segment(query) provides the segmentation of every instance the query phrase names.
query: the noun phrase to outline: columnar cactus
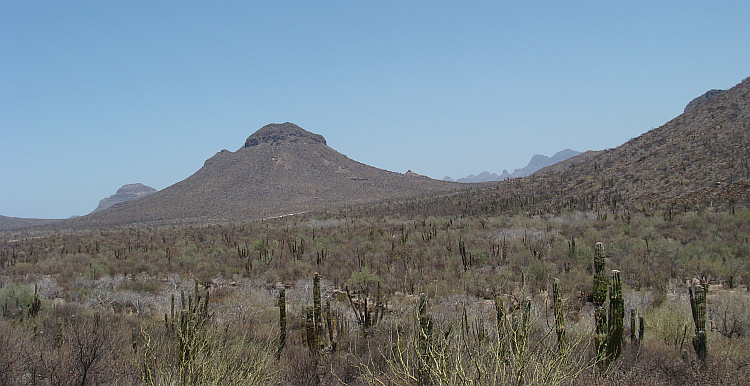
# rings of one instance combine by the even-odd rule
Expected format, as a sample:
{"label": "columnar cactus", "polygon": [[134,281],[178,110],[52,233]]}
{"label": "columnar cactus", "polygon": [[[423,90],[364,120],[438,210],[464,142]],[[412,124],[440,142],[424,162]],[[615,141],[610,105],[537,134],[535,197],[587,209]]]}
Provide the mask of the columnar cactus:
{"label": "columnar cactus", "polygon": [[324,310],[326,325],[328,332],[328,336],[330,343],[332,352],[336,352],[338,334],[336,334],[336,314],[331,312],[331,308],[330,301],[327,300],[325,306]]}
{"label": "columnar cactus", "polygon": [[505,335],[506,331],[505,316],[505,311],[503,301],[500,296],[496,296],[495,301],[496,315],[497,327],[498,347],[499,355],[503,358],[505,355]]}
{"label": "columnar cactus", "polygon": [[417,347],[419,359],[418,362],[418,382],[420,386],[429,384],[429,342],[432,332],[432,323],[427,313],[426,297],[423,292],[420,296],[417,311]]}
{"label": "columnar cactus", "polygon": [[165,322],[168,333],[175,335],[178,340],[179,364],[182,384],[193,384],[197,373],[195,361],[203,354],[207,347],[206,343],[205,329],[210,317],[208,313],[209,295],[208,291],[203,299],[198,292],[198,285],[196,281],[193,297],[185,295],[183,291],[181,295],[181,309],[179,313],[176,312],[172,300],[171,315],[165,315]]}
{"label": "columnar cactus", "polygon": [[467,269],[471,267],[471,263],[468,256],[467,255],[466,247],[465,246],[465,242],[459,236],[459,240],[458,245],[462,261],[462,265],[465,273]]}
{"label": "columnar cactus", "polygon": [[594,266],[594,276],[593,299],[593,303],[597,306],[603,306],[607,299],[607,276],[605,272],[606,263],[605,256],[604,247],[602,243],[598,242],[595,247]]}
{"label": "columnar cactus", "polygon": [[610,361],[617,359],[621,353],[623,337],[624,303],[622,293],[622,286],[620,276],[620,271],[616,270],[612,270],[611,275],[610,304],[608,329],[607,356],[607,360]]}
{"label": "columnar cactus", "polygon": [[698,356],[701,360],[705,360],[707,353],[705,324],[706,326],[706,292],[705,287],[701,284],[690,286],[689,291],[692,314],[695,326],[695,334],[692,339],[693,346]]}
{"label": "columnar cactus", "polygon": [[607,296],[607,277],[605,272],[605,267],[606,263],[603,244],[599,242],[595,246],[594,267],[593,302],[595,307],[595,344],[597,351],[597,355],[602,360],[606,354],[607,337],[608,333],[607,314],[604,304]]}
{"label": "columnar cactus", "polygon": [[644,316],[639,316],[639,331],[638,338],[639,344],[643,341],[644,337],[644,331],[645,325],[644,320]]}
{"label": "columnar cactus", "polygon": [[521,311],[522,312],[520,328],[519,329],[521,333],[519,339],[519,345],[525,349],[526,343],[531,326],[531,301],[527,298],[522,302]]}
{"label": "columnar cactus", "polygon": [[513,350],[516,368],[515,373],[515,384],[520,385],[526,384],[526,366],[528,362],[530,352],[528,351],[529,347],[527,347],[528,343],[529,333],[531,329],[531,301],[527,298],[521,302],[519,306],[520,316],[514,316],[511,328],[513,335],[511,342],[511,346]]}
{"label": "columnar cactus", "polygon": [[555,317],[555,321],[556,331],[558,339],[558,347],[561,354],[565,349],[566,332],[565,327],[564,314],[562,304],[562,300],[560,292],[560,283],[559,279],[555,278],[553,282],[553,304]]}
{"label": "columnar cactus", "polygon": [[277,352],[276,354],[277,360],[279,359],[283,350],[285,346],[286,332],[286,310],[285,293],[285,289],[282,285],[279,289],[279,298],[278,302],[279,312],[279,332],[280,330]]}
{"label": "columnar cactus", "polygon": [[56,334],[55,347],[60,348],[63,343],[63,333],[62,335],[63,320],[61,317],[57,317],[56,324]]}
{"label": "columnar cactus", "polygon": [[318,349],[317,341],[315,333],[314,314],[313,308],[306,308],[306,316],[304,320],[306,336],[306,340],[309,350],[314,354],[318,353],[317,347]]}
{"label": "columnar cactus", "polygon": [[320,288],[320,278],[319,273],[315,272],[313,280],[313,311],[314,330],[316,342],[322,346],[324,341],[322,315],[321,295]]}
{"label": "columnar cactus", "polygon": [[36,284],[35,285],[34,292],[34,296],[32,302],[29,307],[28,312],[28,316],[33,317],[37,315],[41,308],[41,302],[38,296],[38,288]]}

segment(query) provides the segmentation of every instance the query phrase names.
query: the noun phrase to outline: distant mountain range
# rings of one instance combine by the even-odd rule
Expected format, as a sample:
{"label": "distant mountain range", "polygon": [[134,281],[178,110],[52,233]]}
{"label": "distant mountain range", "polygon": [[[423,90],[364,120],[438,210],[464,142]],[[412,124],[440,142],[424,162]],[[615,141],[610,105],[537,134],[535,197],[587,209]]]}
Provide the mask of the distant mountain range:
{"label": "distant mountain range", "polygon": [[[545,167],[550,166],[581,154],[580,152],[569,149],[565,149],[550,157],[538,154],[532,157],[528,165],[520,169],[515,169],[513,173],[509,173],[505,169],[501,175],[485,171],[477,175],[472,174],[466,177],[460,178],[455,181],[461,183],[476,183],[496,181],[500,181],[515,178],[526,177]],[[447,176],[442,179],[448,181],[454,181],[451,177]]]}

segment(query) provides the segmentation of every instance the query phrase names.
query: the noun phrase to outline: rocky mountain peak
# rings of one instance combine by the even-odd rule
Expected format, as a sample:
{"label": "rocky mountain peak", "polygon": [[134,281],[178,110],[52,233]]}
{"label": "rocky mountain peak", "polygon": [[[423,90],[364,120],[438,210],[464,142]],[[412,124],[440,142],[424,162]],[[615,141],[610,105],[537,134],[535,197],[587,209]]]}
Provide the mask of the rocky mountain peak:
{"label": "rocky mountain peak", "polygon": [[246,148],[266,143],[269,144],[286,143],[305,144],[321,144],[326,145],[326,140],[322,135],[311,133],[290,122],[279,124],[269,124],[263,127],[251,135],[246,141],[244,147]]}
{"label": "rocky mountain peak", "polygon": [[686,113],[696,108],[700,105],[706,102],[723,93],[725,90],[716,89],[712,89],[700,96],[695,98],[687,104],[683,112]]}

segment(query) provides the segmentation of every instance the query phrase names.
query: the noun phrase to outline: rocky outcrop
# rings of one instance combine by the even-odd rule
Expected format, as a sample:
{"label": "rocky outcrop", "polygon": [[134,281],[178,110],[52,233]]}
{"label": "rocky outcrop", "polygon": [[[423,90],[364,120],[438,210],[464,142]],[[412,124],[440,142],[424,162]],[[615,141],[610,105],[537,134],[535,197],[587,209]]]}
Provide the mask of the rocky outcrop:
{"label": "rocky outcrop", "polygon": [[125,202],[147,196],[157,191],[156,189],[139,183],[125,185],[118,189],[118,191],[113,195],[107,198],[100,200],[99,206],[93,211],[96,212],[111,207],[116,204]]}
{"label": "rocky outcrop", "polygon": [[290,122],[279,124],[269,124],[263,127],[251,135],[245,142],[244,148],[255,146],[262,144],[276,144],[282,142],[300,144],[327,144],[325,139],[322,135],[311,133]]}
{"label": "rocky outcrop", "polygon": [[713,89],[708,91],[704,94],[700,96],[695,98],[687,104],[683,112],[686,113],[693,110],[702,104],[722,94],[724,90],[717,89]]}

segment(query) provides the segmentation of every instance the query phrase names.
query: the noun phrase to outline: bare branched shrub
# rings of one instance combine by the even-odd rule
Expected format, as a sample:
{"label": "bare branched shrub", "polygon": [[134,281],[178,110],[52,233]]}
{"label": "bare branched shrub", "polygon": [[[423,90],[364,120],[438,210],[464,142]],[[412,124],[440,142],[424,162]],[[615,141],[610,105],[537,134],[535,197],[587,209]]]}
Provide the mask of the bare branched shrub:
{"label": "bare branched shrub", "polygon": [[746,336],[750,330],[750,296],[746,292],[730,291],[722,291],[718,293],[709,295],[708,304],[708,308],[710,328],[727,338],[738,338]]}
{"label": "bare branched shrub", "polygon": [[[412,324],[406,325],[398,323],[391,325],[391,339],[378,351],[386,368],[379,367],[375,358],[371,358],[369,362],[357,361],[364,382],[375,385],[398,384],[477,385],[506,384],[557,385],[571,382],[582,372],[593,367],[595,362],[588,352],[590,341],[585,335],[571,334],[567,348],[560,353],[554,330],[543,326],[538,318],[532,318],[522,308],[508,315],[504,323],[500,323],[504,334],[498,334],[495,321],[467,315],[455,315],[444,323],[435,325],[428,331],[424,331],[421,313],[415,313]],[[425,367],[428,375],[425,379],[418,370]]]}

